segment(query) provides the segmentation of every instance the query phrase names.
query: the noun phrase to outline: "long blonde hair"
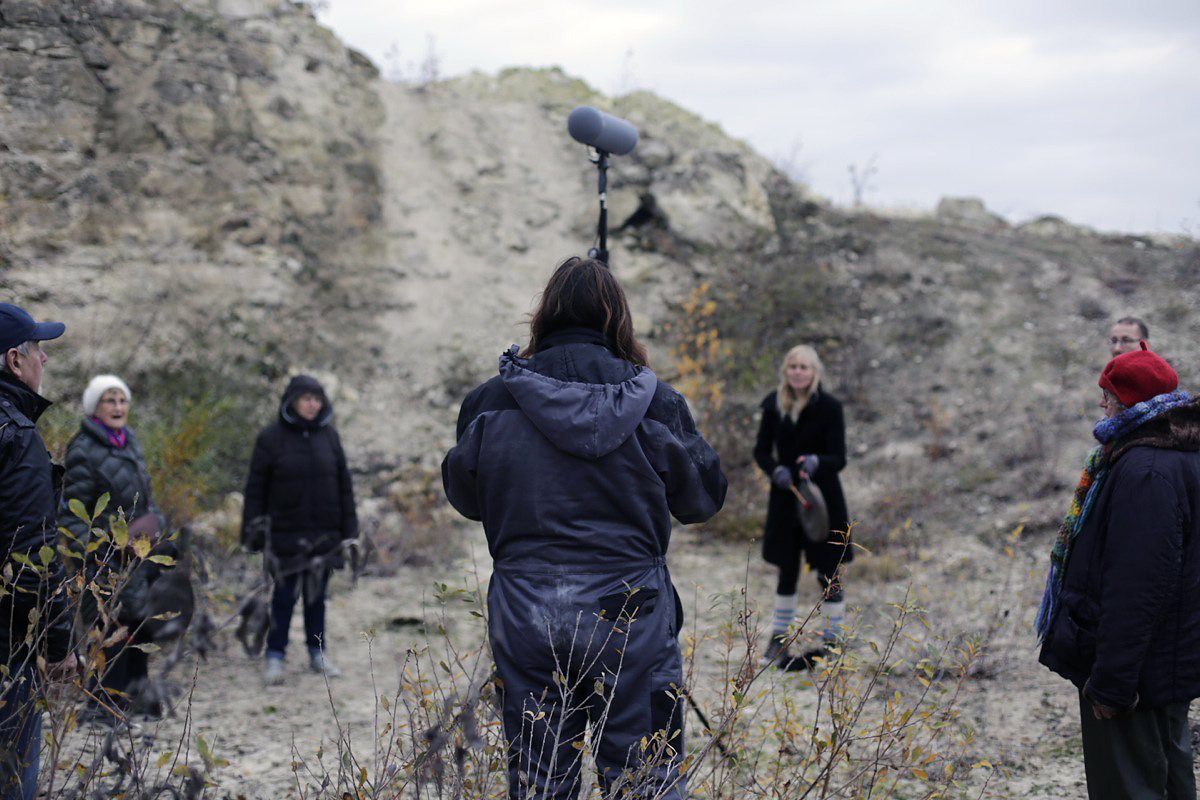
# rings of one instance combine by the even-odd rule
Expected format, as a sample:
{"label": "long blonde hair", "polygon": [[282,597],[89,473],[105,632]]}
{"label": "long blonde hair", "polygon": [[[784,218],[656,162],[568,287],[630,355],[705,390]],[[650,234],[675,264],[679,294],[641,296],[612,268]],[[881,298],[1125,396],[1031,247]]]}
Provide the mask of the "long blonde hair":
{"label": "long blonde hair", "polygon": [[[795,421],[811,399],[819,391],[819,384],[823,375],[823,365],[815,349],[808,345],[798,345],[793,347],[785,354],[779,369],[780,380],[777,390],[777,401],[779,412]],[[788,362],[794,359],[803,359],[811,364],[814,374],[813,379],[806,391],[799,393],[790,386],[787,379],[786,370]]]}

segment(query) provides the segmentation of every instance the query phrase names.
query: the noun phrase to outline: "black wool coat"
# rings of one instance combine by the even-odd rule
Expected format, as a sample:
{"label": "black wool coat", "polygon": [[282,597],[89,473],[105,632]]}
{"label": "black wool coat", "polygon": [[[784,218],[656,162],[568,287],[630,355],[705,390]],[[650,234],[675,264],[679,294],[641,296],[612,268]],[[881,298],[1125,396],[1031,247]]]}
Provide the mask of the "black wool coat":
{"label": "black wool coat", "polygon": [[278,419],[261,431],[256,440],[245,487],[243,525],[249,525],[264,515],[270,518],[270,550],[279,560],[278,567],[286,572],[298,568],[312,556],[327,556],[327,566],[341,566],[340,550],[342,541],[355,538],[358,530],[353,489],[345,455],[337,431],[330,423],[332,409],[327,400],[316,420],[308,422],[295,416],[290,404],[301,391],[311,391],[325,396],[320,386],[297,386],[294,380],[282,400]]}
{"label": "black wool coat", "polygon": [[1156,708],[1200,698],[1200,451],[1200,399],[1152,419],[1110,446],[1110,471],[1081,526],[1068,555],[1059,599],[1041,648],[1039,661],[1080,688],[1087,685],[1092,699],[1117,708]]}
{"label": "black wool coat", "polygon": [[[791,471],[793,482],[798,480],[797,458],[802,455],[816,455],[819,459],[818,469],[811,478],[823,495],[828,509],[831,534],[828,542],[813,546],[827,552],[833,564],[850,562],[853,557],[853,548],[844,546],[846,539],[842,534],[849,529],[849,517],[844,494],[838,474],[846,465],[845,425],[842,404],[824,390],[818,390],[794,422],[779,411],[776,392],[769,393],[760,404],[762,413],[754,450],[754,459],[769,479],[777,466],[784,465]],[[789,490],[777,488],[771,483],[763,542],[764,559],[769,563],[781,566],[794,564],[805,544],[800,530],[796,496]]]}

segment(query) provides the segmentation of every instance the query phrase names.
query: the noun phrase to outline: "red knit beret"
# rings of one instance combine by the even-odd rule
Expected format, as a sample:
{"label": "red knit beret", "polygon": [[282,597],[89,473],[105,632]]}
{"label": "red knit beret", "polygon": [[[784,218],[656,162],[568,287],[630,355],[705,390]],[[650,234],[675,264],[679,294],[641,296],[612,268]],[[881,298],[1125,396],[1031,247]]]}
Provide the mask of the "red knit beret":
{"label": "red knit beret", "polygon": [[1143,340],[1141,350],[1123,353],[1111,359],[1103,370],[1099,380],[1099,386],[1115,395],[1122,405],[1128,408],[1161,394],[1173,391],[1178,388],[1178,376],[1168,363],[1150,350]]}

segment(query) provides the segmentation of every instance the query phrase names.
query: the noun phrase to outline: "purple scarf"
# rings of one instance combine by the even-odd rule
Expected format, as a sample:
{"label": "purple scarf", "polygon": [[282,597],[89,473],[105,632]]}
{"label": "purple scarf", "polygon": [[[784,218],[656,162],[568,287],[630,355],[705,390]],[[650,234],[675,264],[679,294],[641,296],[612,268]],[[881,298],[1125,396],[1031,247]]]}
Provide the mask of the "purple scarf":
{"label": "purple scarf", "polygon": [[98,417],[94,416],[90,418],[94,422],[107,433],[109,443],[114,447],[120,449],[125,447],[127,439],[125,427],[115,430],[108,428]]}

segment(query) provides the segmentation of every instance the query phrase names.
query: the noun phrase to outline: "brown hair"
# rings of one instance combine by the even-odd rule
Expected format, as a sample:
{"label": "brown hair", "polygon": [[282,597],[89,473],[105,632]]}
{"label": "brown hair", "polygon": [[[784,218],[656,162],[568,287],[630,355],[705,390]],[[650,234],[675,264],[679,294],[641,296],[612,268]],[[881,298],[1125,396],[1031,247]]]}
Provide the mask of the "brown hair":
{"label": "brown hair", "polygon": [[542,292],[539,305],[530,320],[530,341],[522,355],[527,357],[537,352],[543,340],[553,332],[570,327],[580,327],[604,333],[607,345],[617,356],[638,366],[649,366],[646,348],[635,338],[631,313],[622,287],[605,264],[597,259],[570,257],[559,264]]}

